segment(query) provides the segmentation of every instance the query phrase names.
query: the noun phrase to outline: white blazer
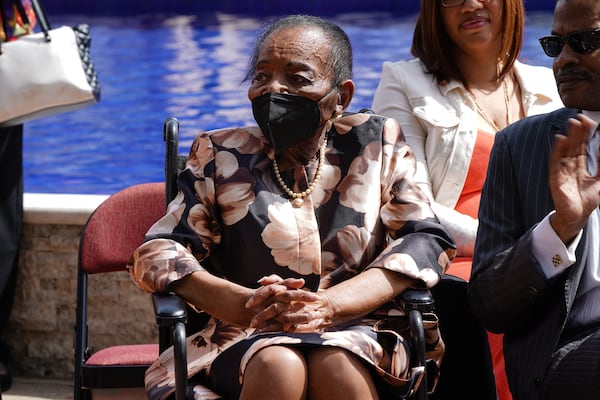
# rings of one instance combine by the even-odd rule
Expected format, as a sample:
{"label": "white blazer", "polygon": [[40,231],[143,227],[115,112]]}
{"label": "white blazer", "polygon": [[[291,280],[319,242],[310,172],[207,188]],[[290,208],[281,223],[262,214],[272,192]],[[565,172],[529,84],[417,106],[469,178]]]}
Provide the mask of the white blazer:
{"label": "white blazer", "polygon": [[[375,93],[372,108],[375,113],[394,118],[399,122],[408,143],[414,151],[417,161],[416,181],[431,199],[433,208],[441,222],[448,228],[458,246],[458,255],[472,256],[478,223],[476,219],[454,210],[465,182],[477,135],[478,116],[475,103],[461,82],[452,81],[444,85],[438,85],[431,74],[427,73],[424,65],[417,59],[408,61],[384,62],[380,81]],[[551,68],[528,65],[515,61],[514,69],[521,91],[525,116],[541,114],[563,107]]]}

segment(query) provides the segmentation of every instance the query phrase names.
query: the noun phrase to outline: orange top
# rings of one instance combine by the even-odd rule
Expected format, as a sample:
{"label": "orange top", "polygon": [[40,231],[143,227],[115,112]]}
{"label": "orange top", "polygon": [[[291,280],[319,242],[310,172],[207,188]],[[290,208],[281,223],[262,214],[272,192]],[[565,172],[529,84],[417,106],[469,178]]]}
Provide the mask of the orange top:
{"label": "orange top", "polygon": [[[475,146],[463,189],[454,210],[456,210],[477,219],[482,188],[485,180],[491,150],[494,140],[494,135],[479,129],[476,141]],[[496,382],[496,387],[499,400],[512,400],[512,396],[508,385],[505,369],[503,350],[503,335],[488,332],[488,338]],[[464,279],[468,281],[470,277],[472,265],[472,257],[456,257],[453,262],[446,272]]]}
{"label": "orange top", "polygon": [[455,208],[455,210],[472,217],[477,218],[482,188],[485,180],[492,146],[494,141],[494,135],[479,129],[464,186]]}
{"label": "orange top", "polygon": [[[463,188],[454,210],[477,219],[482,187],[486,176],[491,150],[494,140],[494,135],[482,130],[478,130],[476,141],[469,167]],[[451,265],[446,272],[464,279],[468,281],[470,277],[472,257],[456,257]]]}

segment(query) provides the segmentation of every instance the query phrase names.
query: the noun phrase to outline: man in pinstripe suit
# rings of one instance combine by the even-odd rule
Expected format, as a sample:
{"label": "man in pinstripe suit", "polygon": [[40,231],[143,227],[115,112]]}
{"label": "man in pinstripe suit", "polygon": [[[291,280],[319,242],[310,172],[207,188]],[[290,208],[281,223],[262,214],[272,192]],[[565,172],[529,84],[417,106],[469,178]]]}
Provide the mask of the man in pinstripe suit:
{"label": "man in pinstripe suit", "polygon": [[509,384],[515,400],[558,399],[600,399],[600,210],[600,179],[598,168],[600,133],[596,129],[600,120],[600,0],[557,0],[552,25],[552,35],[539,39],[546,54],[554,58],[553,68],[559,92],[566,108],[548,114],[526,118],[508,127],[496,136],[479,210],[479,227],[468,297],[476,314],[490,331],[504,333],[504,351]]}

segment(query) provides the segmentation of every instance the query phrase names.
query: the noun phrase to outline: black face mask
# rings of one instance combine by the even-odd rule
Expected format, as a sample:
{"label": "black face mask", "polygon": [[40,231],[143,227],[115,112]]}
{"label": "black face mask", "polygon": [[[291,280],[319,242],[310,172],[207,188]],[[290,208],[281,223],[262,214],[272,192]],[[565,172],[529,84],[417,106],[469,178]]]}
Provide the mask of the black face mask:
{"label": "black face mask", "polygon": [[332,91],[331,90],[317,101],[315,101],[302,96],[277,93],[267,93],[252,100],[253,115],[258,125],[278,154],[292,146],[309,138],[314,134],[321,121],[321,114],[318,103]]}

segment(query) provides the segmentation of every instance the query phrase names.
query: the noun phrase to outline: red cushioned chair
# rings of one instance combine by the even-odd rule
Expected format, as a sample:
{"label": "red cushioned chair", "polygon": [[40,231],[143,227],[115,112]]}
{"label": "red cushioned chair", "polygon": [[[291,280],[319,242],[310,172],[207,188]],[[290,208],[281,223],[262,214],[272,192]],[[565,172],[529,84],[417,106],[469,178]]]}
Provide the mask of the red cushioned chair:
{"label": "red cushioned chair", "polygon": [[[125,271],[127,262],[135,249],[143,242],[145,234],[152,224],[165,214],[165,184],[162,182],[138,184],[124,189],[106,199],[92,214],[83,229],[80,241],[77,286],[77,297],[75,339],[74,400],[91,399],[91,389],[99,389],[144,388],[144,372],[159,355],[159,343],[127,345],[119,345],[101,349],[92,353],[88,340],[87,309],[88,294],[87,279],[89,274],[101,274]],[[139,290],[132,283],[131,290]]]}

